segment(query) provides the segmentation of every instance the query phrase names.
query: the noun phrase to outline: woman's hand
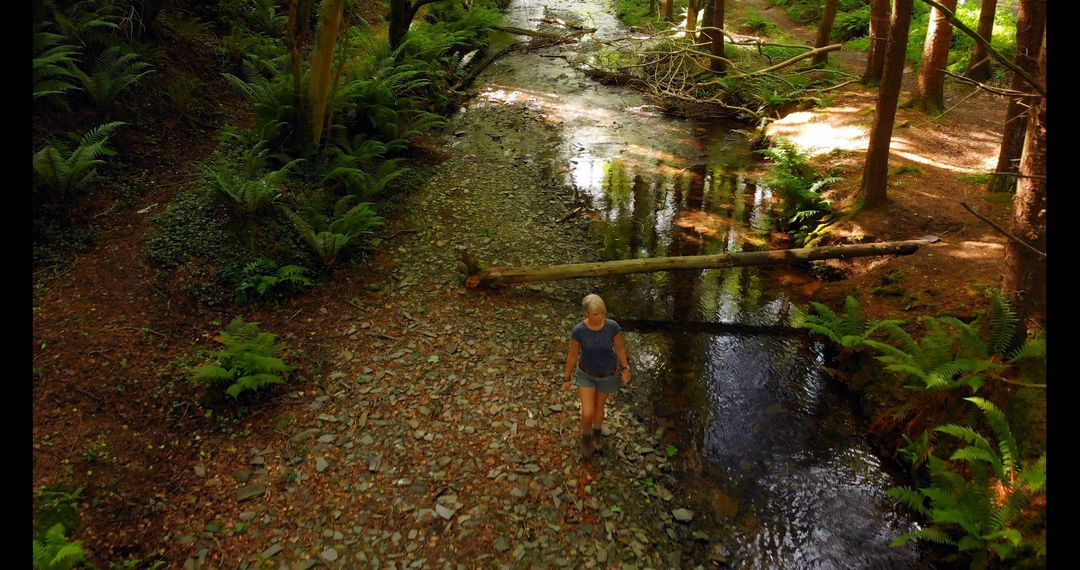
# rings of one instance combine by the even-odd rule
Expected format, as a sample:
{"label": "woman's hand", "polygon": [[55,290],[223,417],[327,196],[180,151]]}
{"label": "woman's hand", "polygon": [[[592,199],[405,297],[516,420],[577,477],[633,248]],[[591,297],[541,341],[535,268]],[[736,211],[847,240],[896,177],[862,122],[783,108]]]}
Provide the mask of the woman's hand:
{"label": "woman's hand", "polygon": [[631,373],[629,368],[623,368],[622,372],[621,385],[624,386],[629,385],[631,381]]}

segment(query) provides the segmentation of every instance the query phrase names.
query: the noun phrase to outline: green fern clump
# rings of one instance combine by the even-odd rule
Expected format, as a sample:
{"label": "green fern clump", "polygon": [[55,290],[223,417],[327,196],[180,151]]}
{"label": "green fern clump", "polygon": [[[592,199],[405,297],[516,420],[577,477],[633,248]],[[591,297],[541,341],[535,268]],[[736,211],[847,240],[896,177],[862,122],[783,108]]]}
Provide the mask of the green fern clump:
{"label": "green fern clump", "polygon": [[69,542],[65,528],[63,524],[58,523],[49,529],[41,540],[33,539],[33,569],[38,570],[69,570],[78,565],[86,562],[86,552],[83,547],[81,541]]}
{"label": "green fern clump", "polygon": [[60,95],[70,90],[80,89],[75,85],[77,64],[80,48],[70,43],[67,37],[59,34],[44,32],[35,32],[34,37],[33,80],[33,97],[35,101],[40,98],[51,95]]}
{"label": "green fern clump", "polygon": [[332,215],[327,216],[313,208],[308,208],[304,217],[287,207],[281,207],[284,213],[292,223],[299,236],[312,250],[323,264],[328,267],[334,266],[341,257],[364,237],[372,234],[374,230],[384,224],[385,220],[373,210],[370,202],[363,202],[353,205],[356,196],[348,195],[336,201]]}
{"label": "green fern clump", "polygon": [[912,540],[924,540],[955,547],[959,552],[971,554],[971,568],[984,568],[995,559],[1006,562],[1024,550],[1039,557],[1039,517],[1036,498],[1045,506],[1046,453],[1030,461],[1023,461],[1005,416],[993,403],[980,397],[965,398],[980,409],[996,440],[996,449],[987,437],[972,427],[949,424],[936,427],[935,431],[953,437],[964,445],[950,455],[948,462],[932,455],[928,457],[930,485],[916,490],[906,487],[894,487],[887,492],[890,496],[928,519],[930,524],[923,528],[897,537],[891,545],[901,546]]}
{"label": "green fern clump", "polygon": [[237,300],[242,303],[249,300],[249,292],[254,291],[261,299],[273,294],[282,295],[313,285],[313,281],[306,275],[309,271],[306,267],[295,265],[289,265],[279,266],[276,261],[264,257],[250,263],[244,267],[242,276],[236,286]]}
{"label": "green fern clump", "polygon": [[820,194],[824,188],[843,179],[819,176],[806,160],[806,156],[791,141],[781,140],[771,147],[760,152],[775,163],[769,172],[766,183],[771,190],[783,198],[783,204],[778,215],[778,221],[782,230],[791,232],[797,244],[804,245],[827,225],[832,214],[831,202]]}
{"label": "green fern clump", "polygon": [[93,100],[100,109],[111,110],[119,96],[144,76],[155,72],[148,63],[142,61],[139,55],[120,46],[113,46],[103,51],[98,57],[89,74],[76,67],[73,71],[75,77],[80,81],[82,88]]}
{"label": "green fern clump", "polygon": [[111,122],[99,126],[91,130],[79,140],[77,148],[68,154],[63,149],[52,146],[48,146],[33,154],[34,184],[35,190],[63,197],[67,197],[84,188],[97,176],[97,166],[106,163],[98,157],[116,155],[107,145],[109,138],[115,130],[126,123],[122,122]]}
{"label": "green fern clump", "polygon": [[283,349],[276,341],[276,335],[259,331],[259,322],[246,323],[239,317],[232,321],[219,336],[225,349],[211,353],[216,360],[216,364],[207,364],[195,370],[189,378],[195,382],[216,385],[229,384],[225,391],[229,396],[236,398],[245,391],[255,391],[270,385],[284,383],[284,376],[293,369],[276,356]]}
{"label": "green fern clump", "polygon": [[896,326],[904,322],[898,320],[876,321],[867,326],[860,304],[854,297],[848,296],[845,301],[845,306],[842,314],[838,314],[822,303],[816,302],[810,302],[817,314],[807,315],[802,326],[815,333],[825,336],[846,350],[858,349],[863,346],[873,333],[885,326]]}

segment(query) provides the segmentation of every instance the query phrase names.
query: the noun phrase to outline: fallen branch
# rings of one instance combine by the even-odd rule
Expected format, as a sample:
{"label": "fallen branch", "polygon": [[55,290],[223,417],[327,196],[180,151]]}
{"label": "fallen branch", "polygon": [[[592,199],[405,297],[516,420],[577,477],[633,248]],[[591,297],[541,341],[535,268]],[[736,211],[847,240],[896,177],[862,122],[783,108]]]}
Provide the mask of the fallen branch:
{"label": "fallen branch", "polygon": [[735,77],[746,77],[759,74],[767,73],[789,66],[802,60],[816,55],[822,53],[826,53],[842,49],[842,44],[834,44],[811,50],[799,55],[767,68],[739,75]]}
{"label": "fallen branch", "polygon": [[996,223],[977,212],[966,203],[959,202],[964,208],[977,217],[1011,240],[1024,247],[1039,256],[1044,260],[1046,259],[1046,253],[1040,251],[1023,240],[1015,236]]}
{"label": "fallen branch", "polygon": [[576,32],[569,34],[563,34],[552,32],[545,32],[537,30],[533,30],[511,26],[504,26],[500,25],[492,27],[493,29],[517,35],[523,35],[531,37],[538,37],[556,39],[560,39],[575,38],[581,35],[595,32],[597,29],[592,29],[578,28]]}
{"label": "fallen branch", "polygon": [[991,93],[1008,97],[1016,97],[1021,98],[1025,97],[1032,98],[1038,98],[1043,96],[1034,93],[1018,91],[1010,89],[995,87],[973,80],[969,78],[954,74],[946,70],[941,70],[947,75],[956,79],[961,82],[973,85],[981,89],[991,92]]}
{"label": "fallen branch", "polygon": [[620,275],[665,271],[752,266],[800,264],[816,260],[886,255],[908,255],[914,253],[919,247],[940,240],[933,235],[922,239],[877,243],[751,252],[739,252],[709,255],[665,257],[515,268],[483,267],[476,258],[462,251],[462,258],[469,276],[465,283],[468,288],[483,286],[488,287],[518,283]]}

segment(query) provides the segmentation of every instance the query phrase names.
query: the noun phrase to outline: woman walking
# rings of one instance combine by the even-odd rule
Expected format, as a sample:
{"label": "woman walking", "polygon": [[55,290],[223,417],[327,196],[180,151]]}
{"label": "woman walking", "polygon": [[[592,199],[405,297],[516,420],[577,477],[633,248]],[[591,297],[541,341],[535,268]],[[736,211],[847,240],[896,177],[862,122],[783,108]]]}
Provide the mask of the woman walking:
{"label": "woman walking", "polygon": [[583,458],[589,458],[603,447],[602,427],[604,419],[604,409],[607,398],[622,385],[629,385],[631,378],[627,356],[620,327],[616,321],[606,317],[606,307],[600,295],[589,294],[581,301],[585,317],[583,321],[575,325],[570,334],[571,340],[564,373],[564,389],[570,390],[570,379],[572,374],[577,385],[581,404],[581,453]]}

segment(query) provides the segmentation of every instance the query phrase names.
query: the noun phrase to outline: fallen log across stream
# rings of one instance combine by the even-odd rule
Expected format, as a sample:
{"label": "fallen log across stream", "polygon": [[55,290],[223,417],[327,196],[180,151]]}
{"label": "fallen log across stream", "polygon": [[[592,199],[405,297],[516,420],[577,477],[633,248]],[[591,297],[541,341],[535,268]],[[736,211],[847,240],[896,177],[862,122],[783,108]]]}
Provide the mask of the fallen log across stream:
{"label": "fallen log across stream", "polygon": [[475,257],[464,251],[460,257],[468,276],[465,283],[467,287],[491,287],[519,283],[620,275],[649,272],[751,266],[801,264],[816,260],[888,255],[910,255],[920,247],[941,240],[936,236],[925,236],[921,239],[863,244],[731,253],[691,256],[663,257],[513,268],[483,267]]}

